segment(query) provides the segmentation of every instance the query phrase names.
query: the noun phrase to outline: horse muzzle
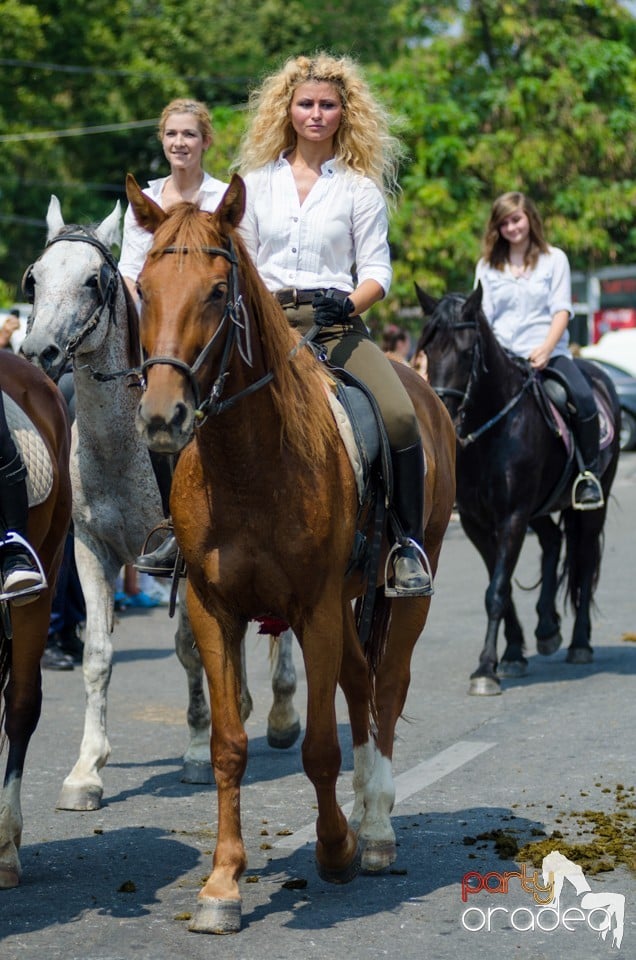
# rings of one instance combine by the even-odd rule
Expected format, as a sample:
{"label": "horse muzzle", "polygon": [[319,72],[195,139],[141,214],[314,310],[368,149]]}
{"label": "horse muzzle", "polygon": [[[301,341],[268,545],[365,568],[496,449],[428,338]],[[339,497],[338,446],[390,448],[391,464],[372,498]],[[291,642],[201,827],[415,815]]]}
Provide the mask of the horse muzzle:
{"label": "horse muzzle", "polygon": [[136,417],[136,428],[146,442],[150,450],[157,453],[172,454],[178,453],[192,438],[194,431],[194,410],[183,401],[176,401],[170,408],[163,411],[153,411],[143,397],[138,407]]}

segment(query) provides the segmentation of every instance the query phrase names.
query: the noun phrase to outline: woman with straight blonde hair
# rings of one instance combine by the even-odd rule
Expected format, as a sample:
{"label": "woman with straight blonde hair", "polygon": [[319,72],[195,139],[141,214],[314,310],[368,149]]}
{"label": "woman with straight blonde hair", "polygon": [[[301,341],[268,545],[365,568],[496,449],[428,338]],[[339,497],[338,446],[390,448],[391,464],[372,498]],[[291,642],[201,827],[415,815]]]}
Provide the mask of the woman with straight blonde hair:
{"label": "woman with straight blonde hair", "polygon": [[240,230],[261,277],[287,313],[289,322],[305,336],[315,324],[320,329],[314,339],[334,366],[343,368],[363,382],[373,392],[384,420],[392,454],[394,489],[393,505],[402,530],[397,529],[393,588],[395,596],[427,596],[432,592],[430,566],[422,545],[424,466],[421,438],[412,403],[394,368],[370,336],[360,315],[387,294],[392,276],[388,238],[387,200],[397,192],[397,168],[401,147],[391,134],[389,117],[352,60],[319,53],[313,57],[301,56],[288,60],[280,71],[266,79],[250,99],[251,116],[237,164],[247,187],[247,206]]}

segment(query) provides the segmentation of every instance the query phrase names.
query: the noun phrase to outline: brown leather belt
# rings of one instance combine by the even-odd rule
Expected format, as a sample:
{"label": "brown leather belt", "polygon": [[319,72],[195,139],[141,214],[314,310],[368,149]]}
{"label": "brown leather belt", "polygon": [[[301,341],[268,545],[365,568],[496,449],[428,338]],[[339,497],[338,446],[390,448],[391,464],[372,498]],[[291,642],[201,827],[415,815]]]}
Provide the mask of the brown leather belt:
{"label": "brown leather belt", "polygon": [[325,288],[306,289],[288,288],[284,288],[275,292],[275,295],[282,307],[293,306],[297,306],[311,304],[316,295],[326,295],[329,291],[335,299],[343,300],[349,295],[345,292],[331,288],[328,292]]}

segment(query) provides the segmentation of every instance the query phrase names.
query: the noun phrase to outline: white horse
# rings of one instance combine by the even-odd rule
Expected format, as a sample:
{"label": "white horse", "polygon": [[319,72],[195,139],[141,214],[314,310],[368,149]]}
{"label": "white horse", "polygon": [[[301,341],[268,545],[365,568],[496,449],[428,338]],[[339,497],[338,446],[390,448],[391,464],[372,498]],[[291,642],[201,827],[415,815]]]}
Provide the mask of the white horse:
{"label": "white horse", "polygon": [[[62,809],[93,810],[100,808],[104,786],[100,774],[111,752],[106,729],[107,694],[111,671],[115,581],[122,566],[137,557],[148,534],[162,519],[161,499],[145,442],[138,436],[134,421],[139,395],[121,371],[139,365],[138,317],[109,249],[120,241],[121,210],[119,201],[110,215],[95,227],[65,225],[58,199],[52,195],[47,214],[47,246],[37,261],[25,272],[24,292],[34,305],[21,351],[56,381],[71,360],[73,368],[76,403],[71,452],[71,472],[76,559],[87,611],[83,666],[86,695],[85,723],[79,758],[63,784],[57,806]],[[175,638],[177,655],[187,673],[189,743],[185,753],[182,780],[195,783],[211,782],[209,709],[203,688],[203,675],[182,596],[179,606],[179,623]],[[273,676],[274,701],[268,722],[268,739],[273,746],[288,747],[297,737],[301,726],[292,702],[296,677],[291,656],[291,634],[287,631],[280,640]],[[242,704],[245,718],[251,710],[251,700],[244,675]]]}
{"label": "white horse", "polygon": [[594,894],[580,867],[558,851],[553,851],[542,860],[542,872],[544,884],[553,883],[553,897],[550,904],[559,912],[559,903],[564,881],[567,880],[574,886],[577,896],[581,896],[580,907],[595,913],[605,914],[604,919],[594,928],[605,941],[608,932],[612,930],[612,945],[620,949],[624,930],[625,895],[602,891]]}

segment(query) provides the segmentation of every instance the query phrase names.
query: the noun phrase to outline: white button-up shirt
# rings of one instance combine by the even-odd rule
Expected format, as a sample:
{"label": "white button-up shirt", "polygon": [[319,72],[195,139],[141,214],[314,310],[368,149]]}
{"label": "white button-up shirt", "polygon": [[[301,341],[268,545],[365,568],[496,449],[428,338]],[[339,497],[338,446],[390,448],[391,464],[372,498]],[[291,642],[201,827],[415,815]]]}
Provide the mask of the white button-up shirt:
{"label": "white button-up shirt", "polygon": [[[153,236],[137,224],[133,209],[129,205],[125,213],[122,245],[119,263],[119,270],[122,275],[136,281],[142,269],[152,244]],[[227,189],[227,185],[205,173],[199,192],[197,202],[203,211],[214,212]],[[162,192],[168,176],[150,182],[143,192],[162,207]]]}
{"label": "white button-up shirt", "polygon": [[[569,263],[566,254],[558,248],[550,246],[548,252],[540,255],[534,269],[518,277],[513,276],[507,264],[502,271],[490,266],[481,259],[477,265],[475,277],[475,286],[481,281],[483,292],[483,308],[497,338],[502,345],[516,354],[527,358],[534,347],[544,344],[555,313],[565,309],[572,316],[571,280]],[[566,329],[551,355],[569,355],[569,336]]]}
{"label": "white button-up shirt", "polygon": [[320,176],[301,205],[291,167],[284,157],[246,174],[247,204],[240,231],[261,277],[272,292],[285,288],[311,289],[316,287],[337,288],[349,294],[357,283],[373,278],[387,294],[392,278],[388,240],[388,221],[386,205],[381,192],[373,182],[331,159],[322,165]]}

